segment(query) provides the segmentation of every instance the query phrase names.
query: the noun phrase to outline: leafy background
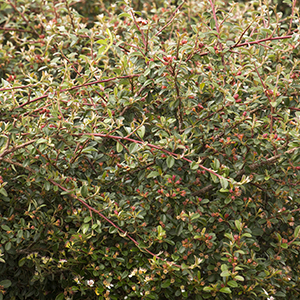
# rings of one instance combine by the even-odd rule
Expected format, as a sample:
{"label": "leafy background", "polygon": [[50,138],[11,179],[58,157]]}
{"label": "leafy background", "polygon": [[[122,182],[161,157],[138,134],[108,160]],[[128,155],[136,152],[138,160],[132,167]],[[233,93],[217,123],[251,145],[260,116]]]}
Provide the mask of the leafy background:
{"label": "leafy background", "polygon": [[273,299],[299,296],[299,121],[299,11],[296,1],[273,2],[195,1],[178,2],[156,1],[111,2],[77,1],[14,1],[0,2],[0,74],[2,81],[0,92],[0,198],[1,240],[0,299],[212,299]]}

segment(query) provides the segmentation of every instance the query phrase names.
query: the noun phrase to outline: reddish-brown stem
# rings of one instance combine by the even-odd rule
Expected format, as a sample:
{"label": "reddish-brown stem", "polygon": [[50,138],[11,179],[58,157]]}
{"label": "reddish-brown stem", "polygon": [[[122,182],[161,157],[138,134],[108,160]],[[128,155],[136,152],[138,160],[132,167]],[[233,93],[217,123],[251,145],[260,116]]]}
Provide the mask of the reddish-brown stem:
{"label": "reddish-brown stem", "polygon": [[256,67],[255,63],[254,62],[255,68],[255,70],[258,75],[259,78],[263,87],[265,94],[267,97],[269,101],[269,103],[271,107],[271,117],[270,122],[271,120],[270,129],[270,133],[274,132],[273,131],[273,120],[274,108],[271,103],[272,103],[272,102],[267,92],[267,88],[264,83]]}
{"label": "reddish-brown stem", "polygon": [[300,108],[293,107],[289,107],[290,110],[300,111]]}
{"label": "reddish-brown stem", "polygon": [[[245,42],[240,44],[234,45],[229,49],[231,49],[245,46],[249,45],[260,44],[262,42],[276,40],[287,39],[292,38],[292,35],[286,35],[288,36],[278,37],[271,37],[255,41],[249,42]],[[202,49],[199,49],[197,52],[196,50],[194,54],[198,54],[200,56],[204,56],[209,54],[210,53],[209,51],[201,53],[197,53],[202,51]],[[189,56],[187,60],[188,60],[193,56]]]}
{"label": "reddish-brown stem", "polygon": [[219,27],[218,22],[215,11],[215,7],[212,1],[213,0],[209,0],[210,2],[213,14],[213,17],[215,21],[216,30],[217,30],[219,36]]}
{"label": "reddish-brown stem", "polygon": [[33,87],[36,85],[28,84],[30,85],[22,86],[18,86],[6,88],[0,88],[0,91],[4,91],[18,89],[23,89],[31,87]]}
{"label": "reddish-brown stem", "polygon": [[242,38],[246,32],[254,22],[256,20],[253,20],[246,28],[242,33],[235,45],[232,46],[232,48],[235,48],[239,43],[242,39]]}
{"label": "reddish-brown stem", "polygon": [[[61,54],[64,58],[64,60],[65,58],[77,74],[77,76],[78,74],[80,78],[82,76],[72,63],[70,61],[64,54],[62,50],[60,49]],[[56,44],[55,46],[54,44],[54,48],[57,50]]]}
{"label": "reddish-brown stem", "polygon": [[138,30],[141,34],[142,40],[145,47],[145,49],[147,49],[147,45],[143,30],[141,30],[136,20],[133,12],[132,11],[131,9],[130,12],[130,13],[133,19],[133,21],[136,26]]}
{"label": "reddish-brown stem", "polygon": [[94,81],[92,82],[86,83],[68,88],[61,90],[61,92],[68,91],[69,91],[83,87],[92,85],[100,83],[109,82],[117,79],[121,79],[137,77],[143,74],[131,74],[133,75],[129,75],[123,76],[115,77],[107,79]]}
{"label": "reddish-brown stem", "polygon": [[[109,223],[114,227],[119,230],[122,234],[132,241],[138,248],[139,246],[139,242],[138,242],[113,222],[99,211],[94,208],[81,199],[75,195],[74,194],[70,194],[71,197],[76,199],[77,200],[83,205],[89,209],[89,211],[91,211],[97,214],[102,218]],[[66,192],[69,192],[69,190],[68,190],[53,180],[49,178],[49,182],[58,187],[62,190]],[[143,248],[143,250],[150,254],[150,255],[164,261],[166,261],[158,256],[147,249],[145,248]],[[171,263],[175,266],[181,268],[181,266]]]}
{"label": "reddish-brown stem", "polygon": [[289,27],[289,31],[287,32],[291,32],[292,25],[294,14],[295,7],[297,0],[293,0],[292,10],[290,18],[291,18],[290,21]]}
{"label": "reddish-brown stem", "polygon": [[[159,146],[155,145],[145,142],[136,140],[131,138],[119,136],[115,136],[107,134],[97,133],[83,133],[81,134],[76,134],[76,136],[90,135],[91,136],[97,136],[105,138],[110,138],[116,140],[124,140],[149,147],[150,148],[159,150],[173,157],[177,158],[178,156],[179,155],[171,151],[165,149]],[[225,178],[214,171],[198,163],[199,167],[204,170],[214,175],[220,179],[224,179],[228,181],[229,180]],[[186,161],[190,163],[193,163],[193,161],[183,156],[180,156],[181,159]]]}
{"label": "reddish-brown stem", "polygon": [[[102,80],[99,80],[83,84],[76,86],[71,87],[73,88],[67,88],[60,91],[61,92],[69,91],[83,87],[92,85],[100,83],[109,82],[117,79],[121,79],[128,78],[137,77],[141,75],[142,74],[132,74],[134,75],[129,75],[116,77]],[[45,94],[32,100],[26,102],[13,109],[17,109],[29,104],[37,101],[41,99],[47,98],[49,95],[50,94]],[[23,88],[21,87],[14,87],[17,88]]]}
{"label": "reddish-brown stem", "polygon": [[249,45],[258,44],[262,42],[276,40],[287,39],[292,38],[292,35],[286,35],[288,36],[276,37],[272,37],[266,38],[259,40],[250,42],[246,42],[236,45],[235,45],[230,48],[235,48]]}
{"label": "reddish-brown stem", "polygon": [[172,15],[169,21],[155,34],[155,36],[159,35],[164,29],[170,25],[175,17],[178,10],[180,10],[180,9],[184,4],[186,2],[182,2],[184,3],[180,4],[172,14]]}
{"label": "reddish-brown stem", "polygon": [[68,14],[70,18],[71,24],[74,31],[75,31],[76,27],[75,29],[75,26],[72,13],[71,13],[69,5],[67,0],[64,0],[66,8],[67,8]]}
{"label": "reddish-brown stem", "polygon": [[32,27],[30,23],[25,17],[23,13],[19,11],[15,5],[9,0],[7,0],[7,1],[17,13],[19,13],[22,18],[26,23],[28,27],[32,29],[32,30],[35,34],[39,35],[39,33]]}
{"label": "reddish-brown stem", "polygon": [[[31,140],[22,144],[17,146],[13,146],[13,147],[9,149],[5,149],[0,155],[0,159],[1,161],[4,157],[5,156],[13,152],[14,152],[19,149],[24,148],[29,145],[35,142],[37,140],[35,139],[36,140]],[[8,141],[9,143],[9,138]],[[8,142],[7,145],[8,147]]]}
{"label": "reddish-brown stem", "polygon": [[16,109],[24,107],[24,106],[37,101],[48,97],[49,95],[50,94],[45,94],[41,96],[26,102],[22,104],[15,108],[13,109]]}
{"label": "reddish-brown stem", "polygon": [[0,30],[9,31],[25,32],[30,33],[36,33],[34,32],[29,30],[25,30],[16,28],[12,28],[0,27]]}

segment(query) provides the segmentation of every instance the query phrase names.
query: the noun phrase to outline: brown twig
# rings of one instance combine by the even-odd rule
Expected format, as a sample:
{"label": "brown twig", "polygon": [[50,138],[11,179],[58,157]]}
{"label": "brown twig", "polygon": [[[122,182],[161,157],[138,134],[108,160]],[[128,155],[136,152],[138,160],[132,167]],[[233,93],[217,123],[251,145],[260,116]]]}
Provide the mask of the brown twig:
{"label": "brown twig", "polygon": [[37,101],[48,97],[49,95],[47,94],[45,94],[41,96],[26,102],[22,104],[15,108],[12,109],[16,109],[24,107],[24,106]]}
{"label": "brown twig", "polygon": [[[141,141],[126,137],[118,136],[114,136],[109,134],[97,133],[83,133],[79,134],[75,134],[75,136],[89,135],[90,136],[98,136],[100,137],[113,139],[117,141],[120,140],[124,140],[138,144],[144,145],[150,148],[159,150],[169,155],[174,157],[178,157],[179,155],[162,147]],[[197,163],[200,168],[214,175],[220,179],[224,179],[228,181],[229,180],[220,175],[211,169],[207,168],[201,164]],[[195,162],[181,155],[180,159],[184,160],[190,163],[191,163]]]}
{"label": "brown twig", "polygon": [[185,2],[183,0],[183,3],[178,6],[172,14],[172,15],[169,21],[155,34],[155,36],[159,35],[168,25],[169,27],[169,24],[171,24],[176,15],[177,11],[181,9],[180,8],[184,5]]}
{"label": "brown twig", "polygon": [[[75,195],[73,194],[69,194],[71,197],[77,200],[83,205],[89,209],[89,211],[91,211],[97,214],[102,218],[109,223],[114,227],[119,230],[122,234],[132,241],[137,247],[139,247],[139,243],[126,232],[123,230],[108,218],[101,213],[101,212],[97,210]],[[52,179],[48,179],[49,182],[58,187],[62,190],[66,192],[71,192],[56,182]],[[147,248],[143,248],[143,250],[150,254],[150,255],[159,259],[165,261],[165,260],[159,257],[155,254],[148,250]],[[173,265],[177,267],[181,268],[181,266],[171,263]]]}
{"label": "brown twig", "polygon": [[262,42],[269,41],[277,40],[286,39],[292,38],[292,35],[286,35],[288,36],[276,37],[270,37],[259,40],[249,42],[245,42],[237,45],[232,46],[231,49],[234,48],[250,45],[258,44]]}
{"label": "brown twig", "polygon": [[213,17],[215,21],[216,29],[218,33],[218,37],[219,35],[219,27],[218,22],[215,11],[215,7],[212,1],[213,0],[209,0],[209,2],[210,2],[213,13]]}
{"label": "brown twig", "polygon": [[292,25],[295,9],[295,8],[297,0],[293,0],[292,8],[291,17],[290,15],[291,20],[290,18],[289,31],[287,32],[291,32]]}
{"label": "brown twig", "polygon": [[[250,170],[254,170],[260,167],[265,165],[269,165],[275,163],[275,161],[283,155],[287,154],[291,154],[297,150],[299,150],[300,148],[300,147],[295,147],[282,153],[269,158],[264,161],[257,162],[250,165],[248,167]],[[193,196],[197,196],[203,194],[204,194],[213,189],[215,187],[211,184],[197,191],[192,194]],[[245,169],[241,169],[243,170],[238,171],[236,175],[238,176],[236,177],[240,177],[245,174]]]}
{"label": "brown twig", "polygon": [[270,129],[270,133],[274,132],[273,131],[273,121],[274,107],[272,106],[272,102],[269,95],[267,91],[267,88],[261,77],[261,76],[258,71],[256,66],[254,62],[254,64],[256,73],[257,73],[263,87],[265,94],[267,97],[269,101],[269,103],[271,107],[271,111],[270,122],[271,120]]}
{"label": "brown twig", "polygon": [[18,150],[19,149],[24,148],[29,145],[35,142],[38,139],[34,139],[17,146],[13,146],[13,147],[9,149],[5,149],[0,155],[0,161],[3,160],[4,157],[9,154]]}
{"label": "brown twig", "polygon": [[0,30],[7,31],[11,31],[24,32],[31,33],[35,33],[35,32],[28,30],[21,29],[15,28],[0,27]]}
{"label": "brown twig", "polygon": [[37,85],[29,84],[29,85],[23,86],[18,86],[6,88],[0,88],[0,91],[4,91],[18,89],[23,89],[33,87]]}
{"label": "brown twig", "polygon": [[143,74],[131,74],[133,75],[128,75],[115,77],[107,79],[90,82],[68,88],[61,90],[61,92],[69,91],[83,87],[84,87],[100,83],[108,82],[119,79],[124,79],[129,78],[138,77]]}
{"label": "brown twig", "polygon": [[132,11],[131,9],[130,12],[130,13],[133,19],[133,21],[138,30],[141,34],[142,40],[145,47],[145,49],[147,49],[147,45],[145,37],[143,30],[141,30],[137,22],[133,12]]}
{"label": "brown twig", "polygon": [[246,28],[242,33],[238,40],[235,44],[236,45],[234,45],[230,48],[235,48],[240,42],[242,38],[246,32],[254,22],[256,20],[253,20]]}
{"label": "brown twig", "polygon": [[39,36],[39,33],[32,27],[30,23],[25,17],[23,13],[19,11],[15,5],[16,4],[14,4],[9,0],[7,0],[7,1],[17,13],[19,13],[22,18],[26,23],[29,28],[31,28],[31,29],[35,34]]}
{"label": "brown twig", "polygon": [[68,14],[70,18],[72,27],[75,32],[76,27],[75,29],[75,26],[72,13],[71,13],[69,5],[67,0],[64,0],[66,8],[67,8]]}

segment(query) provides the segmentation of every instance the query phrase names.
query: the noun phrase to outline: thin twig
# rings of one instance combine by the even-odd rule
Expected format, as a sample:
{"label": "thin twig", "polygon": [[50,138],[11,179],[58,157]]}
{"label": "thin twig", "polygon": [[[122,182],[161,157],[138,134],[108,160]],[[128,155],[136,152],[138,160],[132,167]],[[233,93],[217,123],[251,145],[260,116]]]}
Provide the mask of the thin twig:
{"label": "thin twig", "polygon": [[240,42],[242,38],[247,31],[250,27],[256,20],[253,20],[246,28],[242,33],[238,40],[235,44],[236,45],[234,45],[230,48],[234,48],[237,47],[237,46]]}
{"label": "thin twig", "polygon": [[25,30],[16,28],[1,27],[0,26],[0,30],[7,31],[12,31],[23,32],[32,33],[36,33],[34,32],[29,30]]}
{"label": "thin twig", "polygon": [[[82,133],[80,134],[74,134],[74,136],[84,136],[82,135],[96,136],[113,139],[118,141],[119,140],[124,140],[138,144],[145,145],[150,148],[159,150],[169,155],[174,157],[178,157],[179,155],[162,147],[152,144],[142,141],[137,140],[130,138],[119,136],[114,136],[109,134],[99,133]],[[201,164],[197,163],[200,168],[214,175],[220,179],[224,179],[228,182],[230,180],[220,175],[211,169],[207,168]],[[190,163],[191,163],[195,162],[187,158],[182,155],[180,155],[180,159],[184,160]]]}
{"label": "thin twig", "polygon": [[145,47],[145,51],[147,49],[147,45],[145,37],[143,30],[141,30],[136,20],[133,12],[132,11],[131,9],[130,12],[130,13],[133,19],[134,23],[136,26],[138,30],[141,34],[142,40]]}
{"label": "thin twig", "polygon": [[219,27],[218,22],[215,11],[215,7],[212,1],[213,0],[209,0],[210,2],[213,13],[213,17],[215,21],[216,29],[219,37],[220,32],[219,31]]}
{"label": "thin twig", "polygon": [[5,149],[0,155],[0,160],[3,160],[4,157],[9,154],[18,150],[19,149],[24,148],[29,145],[35,142],[38,139],[34,139],[17,146],[13,146],[13,147],[9,149]]}
{"label": "thin twig", "polygon": [[184,4],[186,2],[182,1],[184,2],[178,6],[174,12],[173,12],[171,17],[169,21],[155,34],[155,36],[159,35],[163,30],[171,24],[177,13]]}
{"label": "thin twig", "polygon": [[7,0],[7,1],[17,13],[19,13],[22,18],[26,23],[29,28],[31,28],[32,31],[39,36],[39,33],[32,27],[30,23],[25,17],[23,13],[19,11],[15,5],[9,0]]}
{"label": "thin twig", "polygon": [[267,97],[269,101],[269,103],[271,107],[271,116],[270,133],[274,132],[273,131],[273,119],[274,107],[272,106],[272,102],[269,95],[267,91],[267,88],[262,79],[260,74],[259,73],[255,64],[254,62],[254,64],[256,73],[257,73],[263,87],[265,94]]}
{"label": "thin twig", "polygon": [[0,88],[0,91],[4,91],[18,89],[23,89],[36,86],[38,84],[33,85],[35,84],[28,84],[30,85],[22,86],[18,86],[6,88]]}
{"label": "thin twig", "polygon": [[[251,170],[254,170],[259,168],[260,167],[265,165],[269,165],[274,163],[282,156],[286,154],[291,154],[297,150],[300,150],[300,147],[295,147],[282,153],[269,158],[264,161],[257,162],[250,165],[247,167]],[[207,193],[208,192],[214,188],[215,187],[211,184],[197,191],[192,194],[194,196],[196,196]],[[237,177],[240,177],[245,174],[245,169],[242,169],[236,173]]]}

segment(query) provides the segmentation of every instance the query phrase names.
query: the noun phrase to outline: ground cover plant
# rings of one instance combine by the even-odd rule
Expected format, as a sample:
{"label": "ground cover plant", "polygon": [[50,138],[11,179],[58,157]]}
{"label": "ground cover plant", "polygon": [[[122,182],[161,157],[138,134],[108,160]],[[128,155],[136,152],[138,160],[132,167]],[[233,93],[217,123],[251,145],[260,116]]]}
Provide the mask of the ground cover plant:
{"label": "ground cover plant", "polygon": [[142,1],[79,1],[59,0],[51,1],[7,0],[0,2],[0,230],[0,299],[277,299],[298,298],[300,293],[299,249],[300,245],[299,194],[300,147],[299,62],[299,6],[296,1],[283,1],[290,13],[284,15],[274,1]]}

